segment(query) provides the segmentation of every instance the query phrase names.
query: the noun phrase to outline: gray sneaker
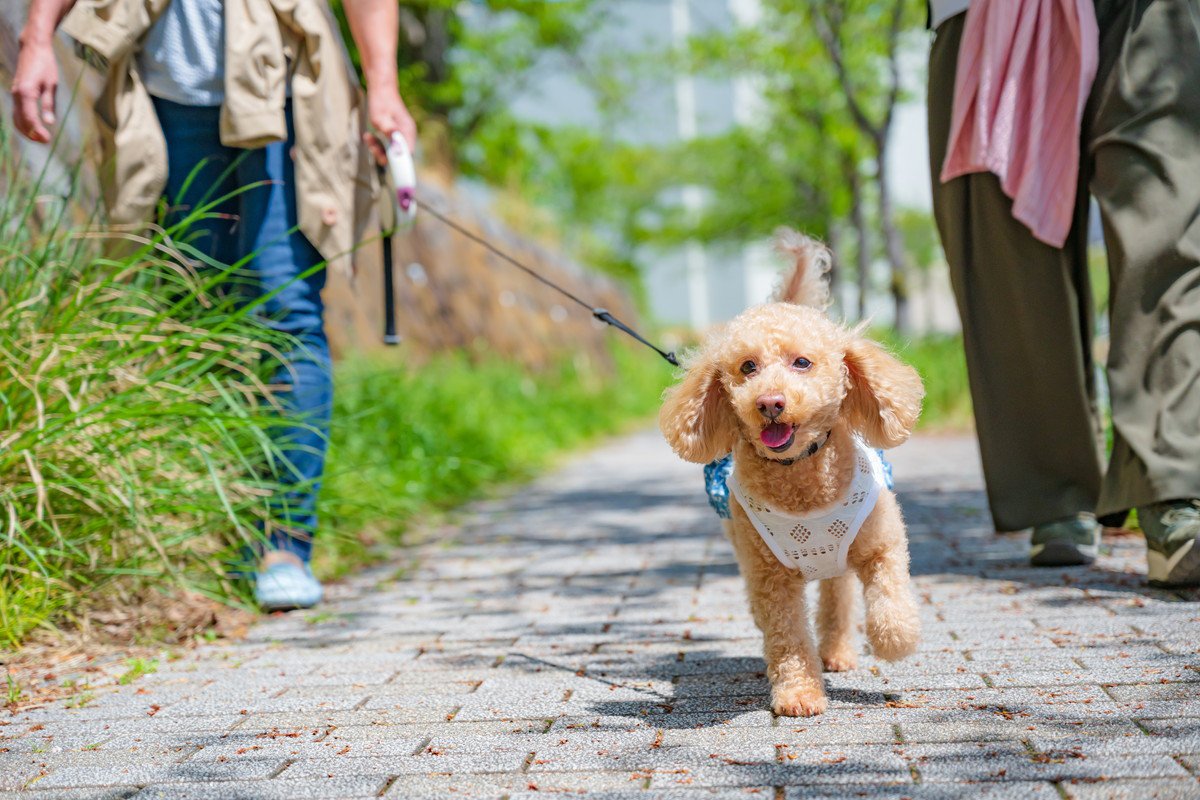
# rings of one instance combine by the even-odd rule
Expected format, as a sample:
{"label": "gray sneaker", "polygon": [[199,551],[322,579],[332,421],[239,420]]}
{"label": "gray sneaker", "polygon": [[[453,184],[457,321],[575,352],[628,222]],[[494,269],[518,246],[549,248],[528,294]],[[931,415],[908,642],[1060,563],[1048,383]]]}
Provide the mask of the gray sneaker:
{"label": "gray sneaker", "polygon": [[255,597],[261,609],[267,612],[312,608],[322,600],[323,589],[315,578],[308,564],[300,565],[285,562],[274,564],[256,572]]}
{"label": "gray sneaker", "polygon": [[1200,537],[1200,500],[1192,499],[1158,503],[1138,508],[1138,518],[1147,542],[1148,577],[1152,585],[1167,588],[1195,586],[1200,585],[1200,546],[1196,545]]}
{"label": "gray sneaker", "polygon": [[1032,532],[1030,555],[1030,563],[1034,566],[1054,567],[1091,565],[1098,554],[1101,530],[1093,514],[1083,513],[1075,516],[1035,526]]}

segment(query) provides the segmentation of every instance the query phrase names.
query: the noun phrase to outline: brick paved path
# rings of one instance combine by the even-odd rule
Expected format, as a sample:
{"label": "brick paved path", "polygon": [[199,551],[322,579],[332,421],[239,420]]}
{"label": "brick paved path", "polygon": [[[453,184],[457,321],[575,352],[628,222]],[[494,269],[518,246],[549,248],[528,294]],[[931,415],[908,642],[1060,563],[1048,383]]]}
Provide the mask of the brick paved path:
{"label": "brick paved path", "polygon": [[832,708],[817,719],[776,719],[768,710],[759,636],[749,620],[732,555],[702,497],[699,468],[676,461],[655,434],[624,439],[583,457],[511,499],[481,505],[444,538],[420,549],[421,563],[411,575],[397,575],[395,564],[334,588],[323,610],[268,619],[237,644],[208,646],[125,688],[95,689],[96,699],[80,709],[46,708],[3,720],[0,790],[30,790],[0,797],[89,798],[543,798],[566,792],[609,798],[921,798],[1200,797],[1200,633],[1198,597],[1144,589],[1138,539],[1116,538],[1096,570],[1032,570],[1023,566],[1024,538],[995,536],[986,525],[974,446],[965,438],[923,438],[893,453],[912,538],[913,564],[926,627],[920,655],[898,666],[865,660],[856,672],[827,676]]}

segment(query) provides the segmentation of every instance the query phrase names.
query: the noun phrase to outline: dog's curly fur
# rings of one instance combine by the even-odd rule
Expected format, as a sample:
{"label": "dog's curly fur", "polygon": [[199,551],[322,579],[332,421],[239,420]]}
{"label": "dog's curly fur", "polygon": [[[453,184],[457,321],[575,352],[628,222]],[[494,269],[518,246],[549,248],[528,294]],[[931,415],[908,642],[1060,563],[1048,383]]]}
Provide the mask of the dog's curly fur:
{"label": "dog's curly fur", "polygon": [[[853,476],[855,433],[876,448],[891,448],[907,440],[919,415],[924,390],[916,372],[855,330],[835,324],[822,311],[829,299],[825,278],[831,259],[827,248],[791,230],[777,234],[778,249],[795,260],[795,271],[779,292],[784,300],[751,308],[711,335],[689,359],[683,380],[667,392],[660,414],[660,427],[675,452],[686,460],[704,464],[733,451],[736,474],[749,493],[783,512],[800,514],[826,506],[843,496]],[[891,661],[912,654],[918,645],[921,624],[910,586],[905,528],[894,493],[885,490],[848,551],[849,574],[820,582],[817,620],[820,648],[814,647],[805,606],[805,578],[777,561],[742,509],[731,497],[732,520],[726,526],[745,580],[752,614],[762,633],[775,713],[803,717],[823,712],[827,705],[820,670],[840,671],[855,668],[854,615],[856,583],[861,580],[866,606],[866,636],[877,656]],[[777,454],[762,444],[759,435],[768,421],[758,409],[758,398],[778,395],[785,399],[780,421],[794,426],[795,436],[789,449]],[[815,454],[786,465],[780,462],[800,455],[831,431],[827,442]],[[802,356],[812,364],[802,371],[793,365]],[[757,369],[745,376],[740,368],[750,360]]]}

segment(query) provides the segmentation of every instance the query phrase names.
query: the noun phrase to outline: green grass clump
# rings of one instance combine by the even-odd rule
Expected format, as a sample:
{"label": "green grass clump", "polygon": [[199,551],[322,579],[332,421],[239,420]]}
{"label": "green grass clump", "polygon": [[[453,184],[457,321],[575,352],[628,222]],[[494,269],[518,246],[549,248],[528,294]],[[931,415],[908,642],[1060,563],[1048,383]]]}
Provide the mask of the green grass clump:
{"label": "green grass clump", "polygon": [[[252,308],[221,289],[238,273],[188,244],[187,228],[208,213],[204,208],[150,240],[97,231],[71,216],[79,209],[69,198],[51,196],[22,176],[0,126],[0,537],[0,649],[19,646],[33,631],[85,619],[89,610],[157,590],[193,589],[220,601],[249,604],[246,586],[229,576],[228,565],[245,546],[259,541],[278,483],[269,477],[283,471],[269,432],[278,422],[277,398],[265,383],[283,353],[297,345],[260,322]],[[560,452],[653,413],[670,373],[655,357],[614,343],[608,364],[586,364],[582,357],[539,374],[484,355],[437,355],[419,365],[394,354],[353,358],[337,366],[337,400],[317,551],[323,575],[339,573],[373,558],[372,542],[396,542],[415,516],[478,496],[494,484],[527,478]],[[130,680],[150,667],[131,664]]]}
{"label": "green grass clump", "polygon": [[275,453],[264,431],[274,417],[263,380],[272,353],[283,343],[248,311],[210,291],[221,275],[178,266],[196,253],[176,240],[185,227],[163,232],[157,241],[125,239],[123,256],[103,255],[98,234],[75,223],[69,200],[43,195],[37,182],[26,181],[9,154],[0,163],[0,441],[0,647],[18,645],[34,628],[61,621],[99,601],[130,596],[148,586],[187,587],[224,600],[238,596],[226,575],[222,557],[259,537],[254,520],[264,515],[273,484],[267,480]]}
{"label": "green grass clump", "polygon": [[926,395],[919,424],[920,429],[968,429],[973,427],[973,414],[961,335],[929,335],[914,339],[905,339],[891,331],[873,334],[904,361],[917,369],[925,385]]}
{"label": "green grass clump", "polygon": [[130,668],[119,676],[117,683],[122,686],[127,685],[148,674],[153,674],[158,670],[159,664],[158,659],[148,659],[139,657],[135,657],[126,660],[126,665]]}
{"label": "green grass clump", "polygon": [[494,485],[528,478],[564,450],[620,430],[634,420],[647,421],[657,408],[661,393],[671,380],[671,369],[650,353],[613,342],[610,364],[587,364],[581,356],[542,373],[532,373],[509,361],[442,353],[419,365],[399,354],[354,358],[338,365],[334,425],[322,505],[322,533],[315,550],[319,573],[335,575],[371,558],[373,543],[396,542],[416,515],[432,510],[445,509],[480,495]]}

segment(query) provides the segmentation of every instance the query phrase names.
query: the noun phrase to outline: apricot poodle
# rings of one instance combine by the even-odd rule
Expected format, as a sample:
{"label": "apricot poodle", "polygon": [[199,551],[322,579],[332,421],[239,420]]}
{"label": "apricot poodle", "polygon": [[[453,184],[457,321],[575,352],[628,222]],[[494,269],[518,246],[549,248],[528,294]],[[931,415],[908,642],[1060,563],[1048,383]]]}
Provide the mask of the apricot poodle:
{"label": "apricot poodle", "polygon": [[[808,238],[785,229],[777,237],[778,248],[795,260],[795,270],[781,294],[794,302],[773,302],[749,309],[712,334],[690,359],[681,382],[666,393],[659,424],[672,449],[685,460],[704,464],[732,451],[734,467],[730,480],[732,519],[726,524],[744,578],[754,620],[762,632],[774,712],[785,716],[821,714],[827,706],[820,669],[844,671],[856,667],[854,607],[857,584],[861,580],[866,608],[866,636],[876,656],[891,661],[913,654],[918,645],[921,624],[910,584],[906,532],[897,500],[884,484],[879,458],[874,449],[895,447],[907,439],[919,415],[924,390],[918,374],[861,333],[834,323],[822,312],[828,301],[827,274],[831,259],[828,249]],[[819,648],[814,646],[804,599],[807,581],[820,579],[817,621]]]}

